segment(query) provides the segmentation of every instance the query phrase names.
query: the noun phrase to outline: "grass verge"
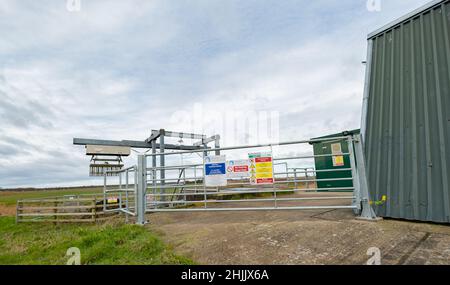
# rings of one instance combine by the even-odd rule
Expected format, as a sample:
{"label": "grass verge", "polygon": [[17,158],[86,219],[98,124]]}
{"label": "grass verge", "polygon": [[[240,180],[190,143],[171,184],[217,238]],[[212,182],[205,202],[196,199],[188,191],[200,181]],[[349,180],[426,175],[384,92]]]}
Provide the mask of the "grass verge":
{"label": "grass verge", "polygon": [[40,224],[15,224],[15,217],[0,217],[0,264],[66,264],[69,257],[65,255],[69,247],[79,247],[81,254],[81,264],[88,264],[193,264],[192,260],[176,254],[153,233],[141,226],[133,225],[127,225],[113,222],[101,225],[78,225],[72,224],[62,225]]}

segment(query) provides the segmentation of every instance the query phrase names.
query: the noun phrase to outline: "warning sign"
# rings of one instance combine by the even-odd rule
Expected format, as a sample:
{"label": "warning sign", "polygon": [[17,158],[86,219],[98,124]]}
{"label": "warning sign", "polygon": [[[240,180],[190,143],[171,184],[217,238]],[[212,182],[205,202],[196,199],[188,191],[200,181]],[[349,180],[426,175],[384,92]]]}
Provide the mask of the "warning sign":
{"label": "warning sign", "polygon": [[249,160],[231,160],[227,162],[227,177],[230,178],[244,178],[249,177]]}
{"label": "warning sign", "polygon": [[333,165],[334,167],[343,166],[344,166],[344,157],[341,155],[342,153],[341,143],[334,143],[336,144],[331,144],[331,150],[333,155],[338,155],[332,157]]}
{"label": "warning sign", "polygon": [[333,166],[335,167],[340,166],[344,166],[344,160],[343,156],[335,156],[331,159],[333,159]]}
{"label": "warning sign", "polygon": [[205,159],[204,164],[205,182],[205,186],[210,187],[225,186],[227,185],[226,168],[226,156],[206,156]]}
{"label": "warning sign", "polygon": [[249,159],[250,183],[255,185],[268,184],[274,184],[273,169],[273,161],[271,153],[249,153]]}

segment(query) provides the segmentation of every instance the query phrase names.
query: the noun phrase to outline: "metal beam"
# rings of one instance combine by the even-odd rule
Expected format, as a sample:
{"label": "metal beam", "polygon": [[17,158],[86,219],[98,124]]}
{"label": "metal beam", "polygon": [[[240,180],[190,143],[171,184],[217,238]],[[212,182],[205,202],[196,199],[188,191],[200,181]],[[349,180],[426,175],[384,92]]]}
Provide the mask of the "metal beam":
{"label": "metal beam", "polygon": [[[152,144],[143,141],[121,140],[123,141],[105,140],[92,139],[78,138],[73,138],[73,145],[93,145],[116,146],[126,146],[134,148],[152,148]],[[164,147],[165,149],[176,150],[195,150],[202,149],[202,147],[197,146],[181,145],[165,144]],[[158,149],[160,148],[160,144],[156,143],[155,147]]]}
{"label": "metal beam", "polygon": [[158,138],[161,134],[161,130],[152,130],[152,133],[150,137],[145,140],[145,142],[150,143]]}
{"label": "metal beam", "polygon": [[202,140],[206,138],[206,135],[189,133],[177,132],[167,131],[163,129],[159,129],[161,130],[152,130],[151,136],[144,141],[150,143],[150,142],[157,139],[162,135],[166,137],[180,138],[193,139],[202,139]]}
{"label": "metal beam", "polygon": [[192,145],[196,146],[200,146],[204,144],[207,144],[213,141],[217,141],[221,138],[220,137],[219,135],[216,135],[212,136],[208,138],[204,138],[200,141],[197,142]]}
{"label": "metal beam", "polygon": [[165,136],[168,137],[180,138],[195,139],[205,139],[206,137],[206,135],[199,134],[187,133],[177,132],[165,131]]}

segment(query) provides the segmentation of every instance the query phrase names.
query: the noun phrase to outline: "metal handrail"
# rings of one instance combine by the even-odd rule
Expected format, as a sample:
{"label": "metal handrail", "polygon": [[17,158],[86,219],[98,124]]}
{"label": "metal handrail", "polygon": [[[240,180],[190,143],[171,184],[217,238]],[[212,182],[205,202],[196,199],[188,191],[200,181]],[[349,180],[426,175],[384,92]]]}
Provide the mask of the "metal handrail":
{"label": "metal handrail", "polygon": [[[337,200],[341,199],[344,200],[349,199],[353,199],[356,197],[354,196],[339,196],[335,197],[315,197],[293,198],[279,198],[275,199],[275,198],[252,199],[247,199],[225,200],[206,200],[207,203],[222,203],[243,202],[261,202],[282,201],[299,201],[322,200]],[[171,204],[176,203],[183,204],[187,202],[191,204],[202,203],[205,201],[201,200],[193,201],[189,201],[181,200],[183,201],[176,200],[178,201],[158,201],[150,203],[151,204]]]}
{"label": "metal handrail", "polygon": [[[251,194],[274,193],[286,193],[308,191],[318,191],[316,190],[327,191],[333,190],[337,191],[354,190],[354,187],[339,187],[334,188],[319,188],[321,189],[313,188],[296,189],[280,190],[274,190],[272,189],[268,190],[246,191],[221,191],[209,192],[187,193],[183,193],[182,195],[192,196],[199,195],[224,195],[247,194]],[[148,193],[147,195],[156,197],[161,196],[178,196],[181,194],[173,193]],[[203,190],[203,186],[197,188]]]}
{"label": "metal handrail", "polygon": [[[187,151],[171,152],[164,153],[164,155],[189,154],[198,152],[202,152],[209,151],[207,152],[221,151],[241,149],[255,148],[264,147],[270,147],[288,145],[298,144],[315,143],[338,140],[343,140],[352,139],[352,136],[342,136],[340,137],[328,138],[308,140],[294,141],[275,143],[248,145],[228,147],[206,149],[191,150]],[[144,154],[145,157],[160,156],[162,153],[152,153],[150,154]]]}

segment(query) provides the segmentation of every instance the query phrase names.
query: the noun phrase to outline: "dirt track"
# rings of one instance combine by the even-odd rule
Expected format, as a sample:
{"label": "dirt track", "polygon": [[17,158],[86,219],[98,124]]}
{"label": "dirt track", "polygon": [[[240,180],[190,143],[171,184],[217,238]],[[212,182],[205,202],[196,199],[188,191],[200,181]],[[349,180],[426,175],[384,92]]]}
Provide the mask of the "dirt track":
{"label": "dirt track", "polygon": [[[223,212],[163,213],[150,214],[148,218],[152,222],[147,226],[163,234],[163,239],[174,247],[176,252],[186,255],[201,264],[365,264],[368,259],[367,251],[371,246],[380,248],[382,256],[382,264],[450,264],[450,226],[389,220],[374,222],[355,220],[352,210],[342,209],[336,210],[281,211]],[[233,203],[229,206],[243,206],[242,203]],[[338,204],[335,200],[328,204]],[[309,202],[305,205],[318,204]]]}

